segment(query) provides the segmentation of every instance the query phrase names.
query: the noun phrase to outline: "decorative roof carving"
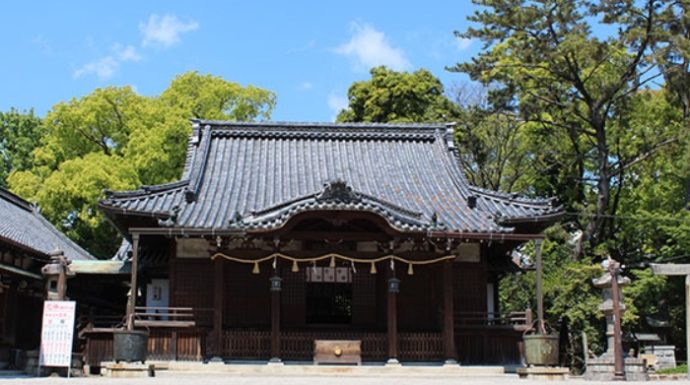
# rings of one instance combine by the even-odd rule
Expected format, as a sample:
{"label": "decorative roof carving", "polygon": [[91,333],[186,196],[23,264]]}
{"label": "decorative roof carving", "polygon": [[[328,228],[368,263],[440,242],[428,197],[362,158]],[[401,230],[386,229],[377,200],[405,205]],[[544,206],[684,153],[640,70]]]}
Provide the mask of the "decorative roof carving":
{"label": "decorative roof carving", "polygon": [[349,203],[354,202],[361,202],[361,196],[353,191],[352,187],[348,186],[345,181],[338,179],[333,181],[326,183],[323,190],[320,195],[316,197],[316,201],[324,201],[329,200]]}

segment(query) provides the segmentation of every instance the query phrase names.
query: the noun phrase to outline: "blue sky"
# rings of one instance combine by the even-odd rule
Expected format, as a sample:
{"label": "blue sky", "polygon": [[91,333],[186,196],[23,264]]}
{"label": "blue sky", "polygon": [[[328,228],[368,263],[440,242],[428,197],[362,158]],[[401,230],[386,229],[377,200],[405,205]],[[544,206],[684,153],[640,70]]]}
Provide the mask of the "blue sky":
{"label": "blue sky", "polygon": [[0,64],[0,110],[34,108],[39,115],[44,115],[55,103],[88,94],[97,87],[131,85],[142,95],[156,95],[163,91],[175,75],[190,70],[213,74],[244,85],[251,84],[277,92],[277,104],[272,120],[301,121],[331,121],[345,102],[347,89],[354,81],[367,79],[369,67],[384,64],[398,70],[429,69],[448,86],[466,80],[465,76],[446,72],[443,67],[467,60],[481,48],[478,42],[457,40],[452,31],[467,27],[466,17],[471,8],[469,1],[339,1],[240,1],[120,1],[115,2],[85,1],[14,1],[3,4],[3,21],[0,25],[0,42],[4,52]]}

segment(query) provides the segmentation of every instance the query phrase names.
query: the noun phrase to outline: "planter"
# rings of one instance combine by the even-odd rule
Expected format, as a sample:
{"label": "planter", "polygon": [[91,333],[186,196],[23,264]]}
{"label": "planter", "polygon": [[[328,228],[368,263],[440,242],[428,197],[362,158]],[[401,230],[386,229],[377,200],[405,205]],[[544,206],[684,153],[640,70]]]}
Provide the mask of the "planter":
{"label": "planter", "polygon": [[147,351],[148,332],[144,331],[134,331],[118,331],[114,332],[113,349],[113,359],[117,364],[121,361],[128,362],[140,362],[144,363],[146,359]]}
{"label": "planter", "polygon": [[559,358],[559,335],[552,335],[532,334],[532,335],[523,335],[525,354],[525,360],[527,365],[546,366],[553,366],[558,364]]}

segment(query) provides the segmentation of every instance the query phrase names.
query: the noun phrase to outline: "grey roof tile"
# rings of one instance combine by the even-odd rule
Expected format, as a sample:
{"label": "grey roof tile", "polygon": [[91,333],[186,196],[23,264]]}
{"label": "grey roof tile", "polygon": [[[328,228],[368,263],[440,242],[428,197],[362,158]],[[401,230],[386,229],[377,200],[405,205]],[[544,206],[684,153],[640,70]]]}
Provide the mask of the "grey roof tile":
{"label": "grey roof tile", "polygon": [[[182,179],[166,185],[145,187],[135,191],[110,193],[101,205],[108,215],[135,214],[171,217],[174,209],[180,210],[173,226],[216,229],[238,226],[232,221],[236,213],[241,214],[243,228],[249,230],[279,228],[296,213],[312,210],[355,210],[375,212],[384,217],[391,226],[402,231],[422,231],[441,226],[449,230],[472,232],[511,232],[511,224],[560,214],[561,210],[551,199],[532,199],[482,189],[469,185],[457,162],[456,149],[448,144],[449,138],[446,124],[294,123],[269,122],[247,123],[195,120]],[[317,199],[334,181],[341,181],[361,199],[357,203]],[[467,204],[470,196],[477,197],[477,206],[473,209]]]}
{"label": "grey roof tile", "polygon": [[95,259],[93,256],[59,231],[39,213],[36,207],[18,196],[5,189],[0,188],[0,243],[6,242],[40,255],[47,256],[54,250],[59,249],[63,251],[65,256],[73,260],[84,260]]}

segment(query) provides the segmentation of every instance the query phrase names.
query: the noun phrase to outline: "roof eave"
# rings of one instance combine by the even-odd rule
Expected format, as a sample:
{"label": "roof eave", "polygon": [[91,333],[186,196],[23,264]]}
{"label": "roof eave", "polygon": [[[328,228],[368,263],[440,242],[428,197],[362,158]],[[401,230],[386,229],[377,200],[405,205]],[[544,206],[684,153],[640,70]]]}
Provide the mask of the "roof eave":
{"label": "roof eave", "polygon": [[502,218],[497,222],[501,225],[507,225],[514,226],[518,224],[522,224],[545,223],[543,224],[555,223],[563,217],[565,213],[564,211],[559,211],[557,212],[533,216],[513,217],[508,217]]}

